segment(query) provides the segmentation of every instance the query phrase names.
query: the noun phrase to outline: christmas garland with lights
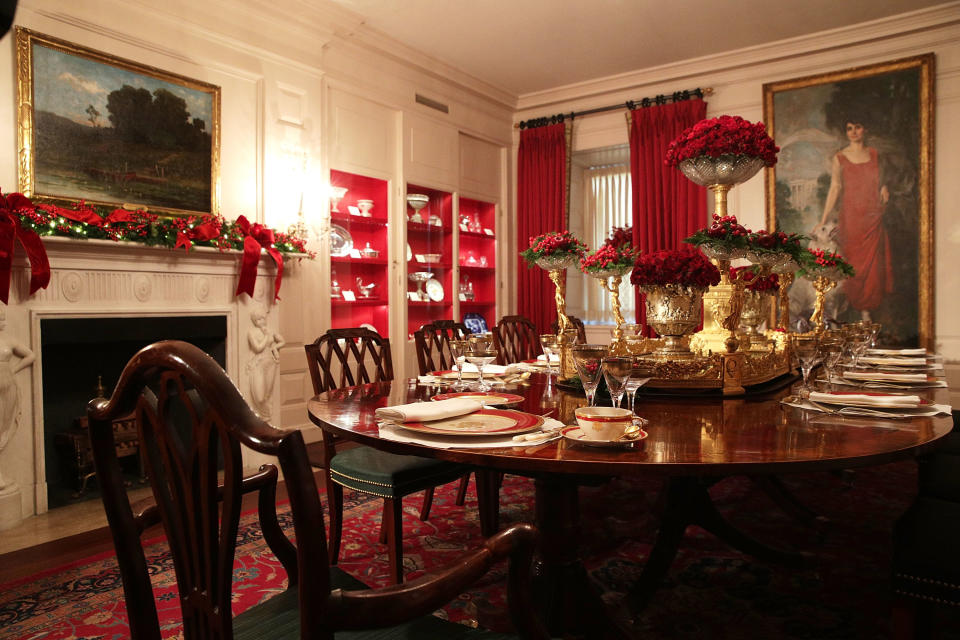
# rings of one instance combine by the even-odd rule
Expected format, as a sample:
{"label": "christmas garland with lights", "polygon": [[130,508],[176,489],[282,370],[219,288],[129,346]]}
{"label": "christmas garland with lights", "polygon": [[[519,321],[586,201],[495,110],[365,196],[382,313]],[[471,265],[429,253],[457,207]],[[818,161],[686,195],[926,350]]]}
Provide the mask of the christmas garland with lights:
{"label": "christmas garland with lights", "polygon": [[0,194],[0,299],[6,304],[14,246],[17,241],[23,246],[30,260],[32,272],[30,294],[49,283],[49,265],[40,238],[54,236],[125,241],[188,251],[193,246],[214,247],[221,251],[238,250],[244,253],[237,295],[245,292],[252,296],[257,264],[262,250],[266,251],[277,265],[275,296],[279,291],[283,268],[282,254],[313,258],[314,254],[306,249],[304,238],[271,229],[257,223],[250,223],[243,214],[231,222],[220,215],[188,216],[163,216],[141,209],[132,210],[92,206],[82,201],[69,208],[50,203],[34,203],[20,193]]}

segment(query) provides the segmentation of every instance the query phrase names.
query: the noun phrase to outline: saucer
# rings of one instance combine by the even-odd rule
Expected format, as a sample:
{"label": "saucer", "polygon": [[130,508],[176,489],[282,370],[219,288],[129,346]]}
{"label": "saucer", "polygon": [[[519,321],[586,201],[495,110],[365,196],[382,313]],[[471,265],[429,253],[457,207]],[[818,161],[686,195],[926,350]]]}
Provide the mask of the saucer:
{"label": "saucer", "polygon": [[646,425],[649,421],[641,419],[641,428],[637,437],[627,440],[602,441],[596,440],[587,440],[583,438],[583,433],[580,427],[575,425],[567,427],[561,430],[561,434],[564,439],[570,442],[592,447],[609,448],[622,448],[631,446],[635,443],[641,441],[649,435],[642,427]]}

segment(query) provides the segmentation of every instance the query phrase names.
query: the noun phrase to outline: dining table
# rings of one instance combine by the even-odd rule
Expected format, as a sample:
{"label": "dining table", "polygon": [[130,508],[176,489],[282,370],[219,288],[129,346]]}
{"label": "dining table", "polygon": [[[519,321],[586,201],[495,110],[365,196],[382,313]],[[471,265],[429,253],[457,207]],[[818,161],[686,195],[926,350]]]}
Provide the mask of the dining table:
{"label": "dining table", "polygon": [[[791,375],[739,397],[642,389],[636,396],[635,412],[645,420],[645,438],[616,446],[591,446],[559,434],[543,443],[515,442],[495,448],[458,446],[456,441],[440,446],[384,436],[375,414],[377,408],[430,400],[450,387],[409,379],[346,387],[315,396],[307,406],[312,423],[338,437],[394,453],[424,456],[466,464],[479,469],[532,477],[535,488],[534,520],[540,535],[535,571],[536,599],[552,633],[565,636],[631,638],[632,617],[653,597],[679,549],[688,525],[698,525],[744,553],[790,566],[802,566],[815,560],[807,553],[766,544],[731,525],[712,502],[708,488],[726,477],[746,475],[781,493],[777,502],[802,514],[816,511],[797,502],[777,481],[783,475],[804,472],[847,470],[921,456],[931,451],[952,428],[951,415],[893,418],[880,415],[849,415],[836,411],[811,411],[781,402],[795,397],[797,375]],[[579,487],[621,477],[637,477],[664,481],[656,540],[640,576],[623,603],[611,612],[587,576],[580,553]],[[509,408],[538,416],[545,414],[565,424],[577,424],[573,410],[588,403],[582,391],[535,372],[523,381],[499,389],[522,396],[522,400]],[[917,388],[925,403],[948,403],[947,388]]]}

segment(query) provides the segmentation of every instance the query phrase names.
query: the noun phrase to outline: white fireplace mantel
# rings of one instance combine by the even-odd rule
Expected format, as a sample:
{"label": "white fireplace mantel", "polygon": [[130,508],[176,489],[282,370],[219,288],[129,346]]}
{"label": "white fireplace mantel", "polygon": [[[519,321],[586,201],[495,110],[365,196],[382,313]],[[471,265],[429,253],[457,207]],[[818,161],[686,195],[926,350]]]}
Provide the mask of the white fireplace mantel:
{"label": "white fireplace mantel", "polygon": [[[14,263],[6,332],[34,351],[37,360],[15,376],[20,393],[20,418],[16,433],[0,456],[0,468],[19,485],[19,505],[10,498],[0,499],[0,529],[14,525],[23,517],[47,511],[47,492],[45,476],[42,395],[41,319],[70,318],[224,315],[227,324],[226,371],[243,393],[248,391],[247,373],[243,365],[252,355],[245,338],[252,325],[250,314],[255,307],[273,308],[272,297],[275,270],[270,259],[261,259],[253,298],[235,295],[242,253],[195,246],[189,252],[134,243],[49,237],[43,239],[51,267],[50,286],[28,297],[30,269],[22,250],[17,253]],[[262,461],[250,456],[244,465],[255,469]],[[277,312],[267,316],[270,328],[276,330]],[[285,268],[294,268],[298,259],[286,259]]]}

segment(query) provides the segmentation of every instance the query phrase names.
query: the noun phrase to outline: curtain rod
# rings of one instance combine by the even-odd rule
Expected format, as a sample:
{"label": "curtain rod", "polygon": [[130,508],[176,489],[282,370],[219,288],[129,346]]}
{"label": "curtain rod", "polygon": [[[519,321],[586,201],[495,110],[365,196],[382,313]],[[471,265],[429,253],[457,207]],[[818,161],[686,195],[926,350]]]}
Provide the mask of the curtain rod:
{"label": "curtain rod", "polygon": [[642,108],[686,100],[696,97],[702,98],[713,94],[713,88],[698,88],[691,90],[676,91],[671,94],[662,94],[652,97],[645,97],[638,101],[628,101],[624,103],[563,114],[525,120],[515,124],[514,128],[522,129],[539,127],[562,122],[567,119],[625,108],[633,110],[639,107]]}

